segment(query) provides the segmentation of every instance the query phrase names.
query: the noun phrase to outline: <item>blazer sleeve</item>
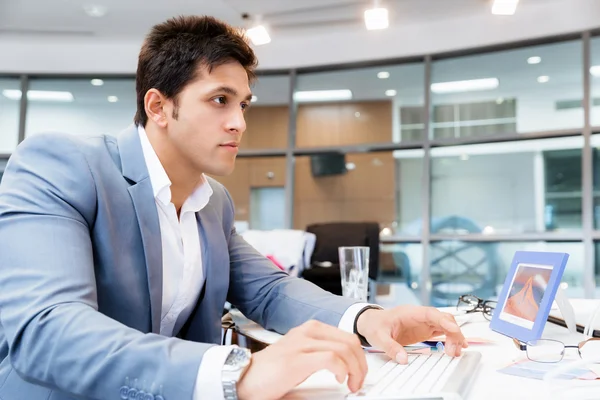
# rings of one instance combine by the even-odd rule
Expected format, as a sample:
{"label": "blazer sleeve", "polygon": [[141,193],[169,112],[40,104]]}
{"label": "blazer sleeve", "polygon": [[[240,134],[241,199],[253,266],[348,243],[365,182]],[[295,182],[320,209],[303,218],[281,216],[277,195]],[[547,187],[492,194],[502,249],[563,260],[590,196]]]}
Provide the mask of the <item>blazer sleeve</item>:
{"label": "blazer sleeve", "polygon": [[[337,327],[340,320],[346,310],[358,301],[334,295],[303,279],[292,277],[272,264],[273,263],[258,252],[239,235],[231,224],[225,229],[230,229],[229,243],[230,267],[230,285],[228,295],[228,301],[237,307],[244,315],[266,328],[284,334],[293,328],[311,319],[317,320]],[[224,220],[233,220],[233,203],[227,191],[224,189],[228,204],[224,212],[232,214],[227,216]]]}
{"label": "blazer sleeve", "polygon": [[49,135],[42,135],[29,138],[19,146],[8,163],[0,189],[0,320],[1,324],[0,337],[5,334],[11,366],[26,381],[66,393],[78,398],[95,399],[121,398],[120,391],[126,382],[138,382],[138,388],[161,395],[166,400],[191,399],[203,353],[212,345],[189,342],[134,330],[98,312],[93,251],[89,230],[95,218],[96,200],[94,180],[81,147],[74,139]]}

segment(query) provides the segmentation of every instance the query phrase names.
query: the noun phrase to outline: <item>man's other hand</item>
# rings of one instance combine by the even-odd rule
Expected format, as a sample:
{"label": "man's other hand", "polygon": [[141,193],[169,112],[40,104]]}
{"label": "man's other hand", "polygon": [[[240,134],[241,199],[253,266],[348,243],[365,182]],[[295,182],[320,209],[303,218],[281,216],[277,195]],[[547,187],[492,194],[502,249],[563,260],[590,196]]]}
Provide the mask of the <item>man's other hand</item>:
{"label": "man's other hand", "polygon": [[367,364],[365,354],[357,336],[343,331],[335,327],[316,321],[309,321],[298,327],[291,330],[276,343],[259,352],[253,354],[252,361],[249,368],[239,381],[237,389],[240,400],[263,400],[278,399],[304,381],[314,373],[324,369],[331,371],[341,384],[348,378],[348,387],[354,393],[361,388],[367,372]]}

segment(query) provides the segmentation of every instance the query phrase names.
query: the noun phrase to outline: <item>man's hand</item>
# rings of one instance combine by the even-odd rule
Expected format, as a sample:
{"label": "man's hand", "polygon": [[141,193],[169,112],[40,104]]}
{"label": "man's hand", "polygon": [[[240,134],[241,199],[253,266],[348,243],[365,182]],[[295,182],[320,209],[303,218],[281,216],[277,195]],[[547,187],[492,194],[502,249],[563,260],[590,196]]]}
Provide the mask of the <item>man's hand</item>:
{"label": "man's hand", "polygon": [[274,344],[259,352],[253,354],[251,365],[238,383],[237,389],[240,400],[262,400],[279,399],[292,389],[301,383],[317,371],[327,369],[335,375],[338,382],[343,383],[348,376],[348,387],[354,393],[361,388],[367,372],[367,364],[365,355],[357,336],[317,321],[309,321],[300,326],[289,331],[284,337]]}
{"label": "man's hand", "polygon": [[374,347],[385,352],[390,358],[402,364],[408,363],[407,354],[403,346],[427,340],[432,337],[446,334],[445,349],[446,354],[450,356],[459,356],[463,348],[467,349],[468,345],[462,333],[453,316],[447,313],[443,313],[433,307],[413,306],[401,306],[386,310],[369,309],[361,314],[357,322],[357,331]]}

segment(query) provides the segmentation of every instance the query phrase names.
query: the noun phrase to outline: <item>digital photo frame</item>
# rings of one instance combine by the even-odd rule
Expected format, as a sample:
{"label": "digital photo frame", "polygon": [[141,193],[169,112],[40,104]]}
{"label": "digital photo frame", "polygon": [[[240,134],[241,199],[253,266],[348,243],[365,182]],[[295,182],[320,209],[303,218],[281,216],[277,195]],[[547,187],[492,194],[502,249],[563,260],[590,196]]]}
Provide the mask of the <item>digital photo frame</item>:
{"label": "digital photo frame", "polygon": [[555,297],[563,314],[573,314],[572,308],[559,286],[569,257],[568,253],[517,251],[514,256],[490,323],[490,328],[497,332],[524,342],[540,339]]}

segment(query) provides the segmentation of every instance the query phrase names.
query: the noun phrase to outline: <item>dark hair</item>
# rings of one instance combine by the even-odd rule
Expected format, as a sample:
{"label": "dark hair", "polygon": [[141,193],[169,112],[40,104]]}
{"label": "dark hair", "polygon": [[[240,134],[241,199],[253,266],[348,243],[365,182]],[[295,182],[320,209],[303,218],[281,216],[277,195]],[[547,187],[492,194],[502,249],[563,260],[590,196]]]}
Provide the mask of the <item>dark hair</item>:
{"label": "dark hair", "polygon": [[200,66],[206,66],[210,72],[215,67],[233,61],[239,62],[245,69],[251,82],[255,77],[254,70],[257,65],[257,59],[246,38],[241,31],[215,18],[206,16],[179,16],[154,26],[146,38],[140,51],[136,78],[137,110],[134,121],[138,125],[145,126],[148,119],[145,111],[144,98],[148,90],[155,88],[175,103],[174,117],[177,118],[177,97],[187,84],[195,80]]}

